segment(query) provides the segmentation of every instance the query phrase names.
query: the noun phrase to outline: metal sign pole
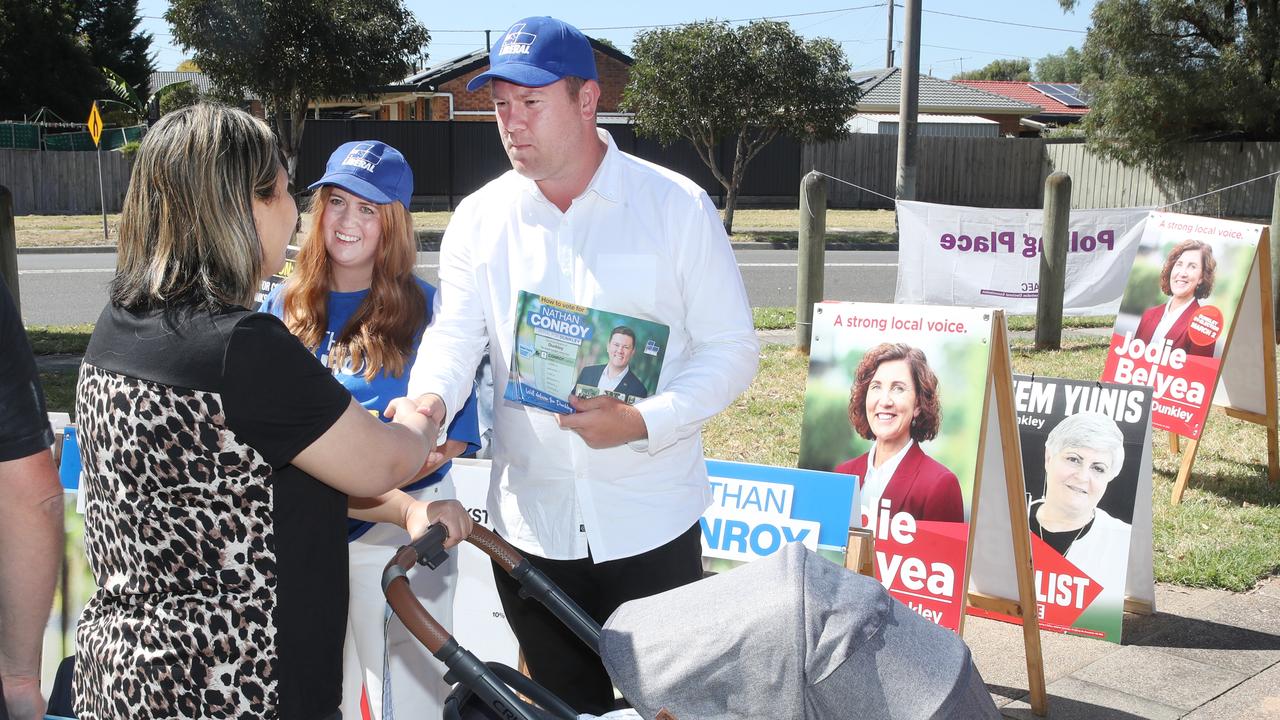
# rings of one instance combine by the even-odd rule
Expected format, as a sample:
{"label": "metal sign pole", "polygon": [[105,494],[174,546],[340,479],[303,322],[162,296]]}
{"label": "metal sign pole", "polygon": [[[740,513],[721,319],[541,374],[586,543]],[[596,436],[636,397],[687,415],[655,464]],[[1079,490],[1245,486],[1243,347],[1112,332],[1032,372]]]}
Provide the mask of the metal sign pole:
{"label": "metal sign pole", "polygon": [[105,199],[105,193],[102,175],[100,138],[103,127],[102,119],[96,101],[92,104],[90,114],[87,124],[91,137],[95,145],[97,156],[100,196],[100,203],[103,219],[104,240],[109,240],[109,234],[106,214]]}
{"label": "metal sign pole", "polygon": [[99,144],[97,148],[97,159],[100,194],[100,200],[103,222],[104,240],[109,240],[109,235],[106,210],[105,205],[105,193],[103,183],[101,159],[101,148]]}

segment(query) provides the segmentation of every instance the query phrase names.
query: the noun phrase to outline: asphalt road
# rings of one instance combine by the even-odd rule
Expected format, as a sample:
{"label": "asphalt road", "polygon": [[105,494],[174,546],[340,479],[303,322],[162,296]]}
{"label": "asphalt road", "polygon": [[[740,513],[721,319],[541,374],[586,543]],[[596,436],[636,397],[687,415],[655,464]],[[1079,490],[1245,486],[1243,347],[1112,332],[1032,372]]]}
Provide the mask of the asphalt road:
{"label": "asphalt road", "polygon": [[[18,254],[19,280],[25,324],[70,324],[94,322],[106,302],[107,285],[114,271],[116,256],[112,253],[56,254]],[[892,302],[896,280],[897,253],[893,251],[828,251],[826,255],[825,295],[826,299],[878,302]],[[735,251],[753,307],[794,305],[797,267],[795,250],[751,249]],[[438,252],[422,252],[418,258],[418,274],[433,284],[437,282]]]}

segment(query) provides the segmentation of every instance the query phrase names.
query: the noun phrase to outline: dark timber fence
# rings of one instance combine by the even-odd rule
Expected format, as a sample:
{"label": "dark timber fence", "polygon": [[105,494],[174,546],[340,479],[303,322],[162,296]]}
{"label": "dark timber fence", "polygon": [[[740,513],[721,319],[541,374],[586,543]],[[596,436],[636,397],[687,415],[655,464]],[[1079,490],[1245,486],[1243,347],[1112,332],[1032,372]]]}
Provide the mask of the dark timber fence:
{"label": "dark timber fence", "polygon": [[[956,137],[920,137],[917,198],[928,202],[987,207],[1042,208],[1044,179],[1056,169],[1073,176],[1072,206],[1100,208],[1162,205],[1280,170],[1280,142],[1220,142],[1187,146],[1190,172],[1183,183],[1160,183],[1143,170],[1099,158],[1079,142],[1030,139]],[[296,178],[302,187],[320,177],[329,153],[344,141],[366,139],[383,140],[403,151],[415,172],[415,208],[446,209],[509,168],[493,122],[311,120],[306,123]],[[740,193],[740,205],[797,207],[801,176],[815,169],[880,194],[893,195],[896,148],[895,135],[854,134],[835,142],[804,145],[783,136],[769,145],[749,164]],[[12,189],[15,214],[91,214],[99,212],[95,153],[0,149],[0,184]],[[620,149],[689,177],[722,205],[723,188],[686,142],[666,147],[651,139],[637,137],[631,125],[607,125]],[[1243,217],[1269,217],[1272,181],[1247,184],[1176,208],[1182,212]],[[107,212],[118,212],[128,184],[129,161],[117,152],[102,152]],[[832,208],[892,208],[892,201],[838,182],[830,182],[828,204]],[[728,140],[717,149],[717,162],[725,176],[731,172],[734,145]]]}

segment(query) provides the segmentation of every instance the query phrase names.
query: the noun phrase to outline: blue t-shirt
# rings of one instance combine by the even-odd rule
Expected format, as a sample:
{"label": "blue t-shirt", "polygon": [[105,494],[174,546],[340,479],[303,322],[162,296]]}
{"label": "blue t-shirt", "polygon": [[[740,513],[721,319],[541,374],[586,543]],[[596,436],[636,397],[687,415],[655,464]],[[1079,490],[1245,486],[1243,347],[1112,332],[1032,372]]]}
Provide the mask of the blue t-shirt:
{"label": "blue t-shirt", "polygon": [[[349,361],[341,368],[333,369],[334,375],[362,407],[375,412],[385,422],[382,412],[390,400],[407,395],[409,371],[416,357],[417,339],[414,352],[407,360],[405,371],[398,376],[392,375],[381,369],[372,380],[367,380],[361,370],[351,368]],[[352,292],[330,292],[326,308],[327,330],[315,352],[316,357],[327,366],[327,356],[331,345],[370,290]],[[447,437],[452,440],[464,441],[469,445],[463,454],[475,453],[480,447],[475,394],[474,390],[447,430]],[[283,284],[273,288],[259,310],[284,319]],[[447,462],[441,468],[405,487],[405,491],[415,491],[432,485],[442,480],[452,465]],[[425,298],[427,315],[418,333],[418,337],[429,322],[436,290],[431,284],[414,277]],[[373,526],[371,522],[349,519],[349,540],[357,539]]]}

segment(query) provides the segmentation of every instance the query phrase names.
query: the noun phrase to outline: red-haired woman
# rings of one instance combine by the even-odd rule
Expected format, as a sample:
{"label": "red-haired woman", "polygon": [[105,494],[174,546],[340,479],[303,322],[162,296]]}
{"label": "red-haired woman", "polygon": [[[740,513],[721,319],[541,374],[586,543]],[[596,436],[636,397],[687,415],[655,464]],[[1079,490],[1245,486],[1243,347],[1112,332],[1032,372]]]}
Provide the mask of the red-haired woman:
{"label": "red-haired woman", "polygon": [[[412,275],[417,249],[408,207],[413,189],[412,171],[399,151],[379,141],[357,141],[342,145],[330,156],[324,177],[311,185],[310,230],[298,256],[293,274],[265,300],[263,310],[276,315],[326,365],[359,403],[378,414],[394,399],[406,395],[408,378],[422,332],[428,323],[436,294],[434,287]],[[397,622],[385,623],[380,573],[396,549],[410,540],[402,528],[388,523],[351,521],[349,526],[350,596],[343,677],[343,717],[358,718],[362,685],[374,717],[383,717],[384,666],[390,674],[396,716],[440,716],[447,693],[442,666]],[[428,502],[431,513],[451,527],[460,522],[468,533],[471,520],[455,496],[448,460],[480,445],[473,397],[448,430],[441,461],[427,464],[404,490],[416,499]],[[457,556],[435,572],[414,574],[411,582],[420,601],[447,629],[451,627]]]}
{"label": "red-haired woman", "polygon": [[[863,438],[876,441],[869,451],[836,467],[835,472],[859,475],[862,507],[876,515],[884,499],[889,500],[889,513],[907,512],[917,521],[964,522],[963,496],[956,475],[922,451],[918,443],[935,438],[940,426],[942,413],[938,395],[938,381],[922,350],[900,343],[884,343],[871,349],[862,359],[855,371],[848,413],[853,428]],[[870,527],[875,517],[867,517],[863,525]]]}

